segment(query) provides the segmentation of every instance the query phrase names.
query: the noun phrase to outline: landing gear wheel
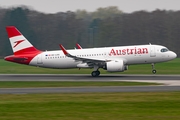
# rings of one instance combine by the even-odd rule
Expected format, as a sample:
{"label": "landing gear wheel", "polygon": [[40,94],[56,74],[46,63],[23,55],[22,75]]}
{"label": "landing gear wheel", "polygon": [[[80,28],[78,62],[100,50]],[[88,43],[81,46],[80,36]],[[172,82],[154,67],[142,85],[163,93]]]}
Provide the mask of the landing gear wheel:
{"label": "landing gear wheel", "polygon": [[100,71],[94,71],[91,73],[92,77],[96,77],[100,75]]}
{"label": "landing gear wheel", "polygon": [[152,70],[152,73],[155,74],[156,74],[156,70]]}
{"label": "landing gear wheel", "polygon": [[152,65],[152,73],[155,74],[156,74],[155,65],[154,63],[150,64]]}
{"label": "landing gear wheel", "polygon": [[94,71],[91,73],[92,77],[96,77],[96,71]]}
{"label": "landing gear wheel", "polygon": [[101,75],[100,74],[100,71],[96,71],[97,76]]}

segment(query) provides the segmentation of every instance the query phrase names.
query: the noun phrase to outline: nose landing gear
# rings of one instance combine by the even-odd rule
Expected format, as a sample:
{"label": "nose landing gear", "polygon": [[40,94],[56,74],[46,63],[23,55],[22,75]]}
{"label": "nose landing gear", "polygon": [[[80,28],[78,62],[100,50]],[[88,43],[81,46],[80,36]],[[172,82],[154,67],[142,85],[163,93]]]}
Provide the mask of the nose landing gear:
{"label": "nose landing gear", "polygon": [[154,63],[150,64],[152,65],[152,73],[155,74],[156,74],[157,71],[155,69],[155,64]]}

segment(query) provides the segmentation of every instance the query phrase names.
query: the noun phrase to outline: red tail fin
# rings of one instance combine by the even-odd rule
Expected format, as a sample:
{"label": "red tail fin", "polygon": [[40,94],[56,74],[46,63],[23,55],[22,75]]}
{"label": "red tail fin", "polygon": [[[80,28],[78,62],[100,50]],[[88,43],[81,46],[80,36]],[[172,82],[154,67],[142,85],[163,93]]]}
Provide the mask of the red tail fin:
{"label": "red tail fin", "polygon": [[35,48],[21,33],[16,27],[12,26],[7,26],[6,28],[8,35],[11,45],[12,48],[15,55],[24,54],[32,53],[37,52],[41,52]]}
{"label": "red tail fin", "polygon": [[17,62],[15,63],[25,64],[29,64],[32,59],[37,55],[41,53],[41,51],[37,50],[22,34],[18,31],[16,27],[12,26],[7,26],[6,28],[8,35],[11,45],[12,49],[13,49],[14,55],[8,56],[4,58],[6,61]]}

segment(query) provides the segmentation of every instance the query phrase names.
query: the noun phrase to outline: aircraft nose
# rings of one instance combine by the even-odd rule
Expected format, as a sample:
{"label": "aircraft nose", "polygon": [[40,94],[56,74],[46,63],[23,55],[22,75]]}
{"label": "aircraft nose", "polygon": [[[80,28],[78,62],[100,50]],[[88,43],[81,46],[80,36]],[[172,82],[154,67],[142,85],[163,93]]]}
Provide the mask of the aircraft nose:
{"label": "aircraft nose", "polygon": [[177,57],[177,54],[174,52],[173,51],[171,55],[172,59],[173,59]]}

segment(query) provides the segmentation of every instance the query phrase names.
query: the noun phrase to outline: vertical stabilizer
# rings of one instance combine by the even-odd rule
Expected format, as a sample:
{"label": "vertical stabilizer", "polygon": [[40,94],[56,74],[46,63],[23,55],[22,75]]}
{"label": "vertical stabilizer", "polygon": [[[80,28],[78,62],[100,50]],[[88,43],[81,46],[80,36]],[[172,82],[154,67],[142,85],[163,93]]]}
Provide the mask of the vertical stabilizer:
{"label": "vertical stabilizer", "polygon": [[7,26],[6,28],[8,35],[11,45],[13,52],[15,55],[23,54],[34,53],[39,52],[39,50],[38,50],[26,39],[16,27],[12,26]]}

